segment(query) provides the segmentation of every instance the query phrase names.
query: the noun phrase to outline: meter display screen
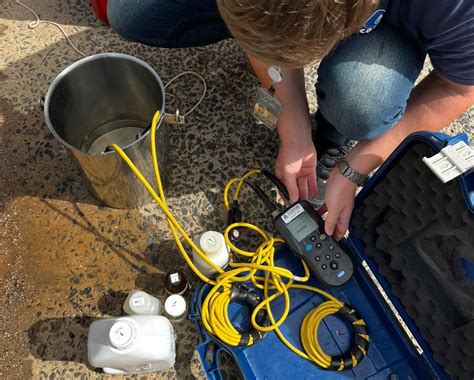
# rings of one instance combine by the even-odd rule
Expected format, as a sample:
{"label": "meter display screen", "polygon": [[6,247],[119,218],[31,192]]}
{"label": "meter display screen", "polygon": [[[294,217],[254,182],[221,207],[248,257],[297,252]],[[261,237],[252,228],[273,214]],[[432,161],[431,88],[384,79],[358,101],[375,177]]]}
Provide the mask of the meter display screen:
{"label": "meter display screen", "polygon": [[318,224],[311,217],[308,213],[304,212],[294,220],[287,225],[288,229],[295,238],[300,242],[307,236],[312,232],[318,229]]}

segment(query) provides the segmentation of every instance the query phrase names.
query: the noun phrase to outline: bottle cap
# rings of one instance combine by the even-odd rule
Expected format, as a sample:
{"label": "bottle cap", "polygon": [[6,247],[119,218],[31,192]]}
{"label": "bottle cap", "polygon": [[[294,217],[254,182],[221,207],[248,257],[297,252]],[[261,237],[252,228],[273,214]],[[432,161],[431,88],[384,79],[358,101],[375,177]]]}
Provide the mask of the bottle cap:
{"label": "bottle cap", "polygon": [[183,271],[179,270],[172,270],[166,274],[164,281],[164,287],[168,294],[183,294],[187,288],[188,284],[186,277]]}
{"label": "bottle cap", "polygon": [[222,249],[224,245],[223,237],[219,232],[213,231],[206,231],[201,235],[200,240],[200,244],[199,244],[201,248],[206,254],[211,255],[215,255],[219,253]]}
{"label": "bottle cap", "polygon": [[132,323],[124,319],[119,320],[113,324],[109,332],[109,340],[112,346],[118,349],[124,349],[128,347],[135,339],[135,329]]}
{"label": "bottle cap", "polygon": [[147,312],[149,307],[149,295],[142,291],[136,291],[131,294],[130,295],[128,300],[129,306],[129,307],[134,313],[138,314],[142,314]]}
{"label": "bottle cap", "polygon": [[187,305],[186,301],[182,296],[177,294],[173,294],[166,299],[165,304],[165,313],[171,318],[178,318],[182,316],[186,313],[187,309]]}

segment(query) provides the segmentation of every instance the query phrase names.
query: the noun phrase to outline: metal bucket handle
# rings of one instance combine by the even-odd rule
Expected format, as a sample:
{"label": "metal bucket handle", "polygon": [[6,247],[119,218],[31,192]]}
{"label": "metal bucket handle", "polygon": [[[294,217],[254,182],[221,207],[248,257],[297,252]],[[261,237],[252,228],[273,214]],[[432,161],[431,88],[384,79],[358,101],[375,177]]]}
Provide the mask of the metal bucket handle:
{"label": "metal bucket handle", "polygon": [[[185,117],[181,115],[180,116],[179,110],[177,107],[176,110],[174,114],[166,113],[163,116],[163,121],[167,123],[167,124],[184,126],[185,124]],[[45,96],[41,96],[38,100],[38,104],[40,107],[42,111],[44,111],[45,103]],[[145,130],[144,132],[148,131],[151,126],[151,123]]]}

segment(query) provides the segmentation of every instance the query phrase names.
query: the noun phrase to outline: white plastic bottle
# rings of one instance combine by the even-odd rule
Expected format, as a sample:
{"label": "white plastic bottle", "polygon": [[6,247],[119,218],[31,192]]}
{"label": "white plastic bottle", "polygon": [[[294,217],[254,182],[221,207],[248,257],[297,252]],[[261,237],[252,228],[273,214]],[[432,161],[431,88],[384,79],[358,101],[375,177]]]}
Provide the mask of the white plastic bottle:
{"label": "white plastic bottle", "polygon": [[[225,242],[224,237],[221,233],[214,231],[207,231],[195,240],[195,242],[212,262],[217,266],[224,269],[227,265],[229,260],[229,248]],[[203,260],[197,252],[193,251],[193,262],[200,271],[207,276],[212,276],[218,272]]]}
{"label": "white plastic bottle", "polygon": [[163,316],[131,316],[99,320],[93,322],[89,329],[87,346],[88,350],[88,360],[91,366],[103,369],[105,373],[114,374],[131,374],[151,372],[169,368],[174,365],[176,355],[175,346],[175,333],[169,320]]}
{"label": "white plastic bottle", "polygon": [[183,321],[186,319],[188,312],[188,308],[187,303],[184,297],[178,294],[173,294],[168,297],[165,301],[164,310],[165,315],[168,317],[171,322],[178,323]]}
{"label": "white plastic bottle", "polygon": [[162,305],[160,300],[142,291],[138,290],[134,290],[130,292],[123,306],[124,312],[129,315],[158,315],[162,314]]}

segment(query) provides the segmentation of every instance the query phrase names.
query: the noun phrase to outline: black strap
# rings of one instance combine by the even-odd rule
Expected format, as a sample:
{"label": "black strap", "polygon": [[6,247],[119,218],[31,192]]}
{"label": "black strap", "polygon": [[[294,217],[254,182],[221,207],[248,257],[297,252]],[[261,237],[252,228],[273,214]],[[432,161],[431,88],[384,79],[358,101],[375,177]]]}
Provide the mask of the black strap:
{"label": "black strap", "polygon": [[[368,335],[367,327],[360,316],[349,305],[345,304],[337,312],[349,322],[352,328],[353,338],[353,344],[349,351],[341,355],[331,357],[331,361],[329,367],[326,368],[329,370],[344,370],[353,368],[354,364],[353,358],[356,358],[356,365],[361,361],[367,352],[369,345],[369,341],[361,335]],[[360,323],[361,319],[363,324]],[[342,362],[342,368],[340,367]]]}
{"label": "black strap", "polygon": [[239,346],[247,346],[250,340],[250,334],[246,333],[242,334],[241,333],[241,338],[239,342]]}
{"label": "black strap", "polygon": [[355,333],[356,334],[368,335],[367,332],[367,328],[365,324],[364,325],[358,324],[353,323],[352,326]]}
{"label": "black strap", "polygon": [[351,351],[351,353],[357,361],[357,363],[361,363],[360,362],[364,356],[364,352],[362,351],[360,347],[356,346],[354,346]]}
{"label": "black strap", "polygon": [[335,356],[331,358],[331,362],[329,366],[325,369],[330,370],[336,371],[340,368],[341,362],[341,356]]}
{"label": "black strap", "polygon": [[353,365],[352,355],[350,351],[342,356],[343,364],[343,369],[350,369],[354,366]]}
{"label": "black strap", "polygon": [[369,341],[363,337],[359,335],[356,335],[354,341],[354,346],[358,346],[364,350],[366,352],[367,352],[369,345]]}
{"label": "black strap", "polygon": [[262,339],[262,334],[258,331],[254,329],[255,330],[250,331],[249,335],[250,334],[252,336],[253,340],[254,344],[255,343]]}

